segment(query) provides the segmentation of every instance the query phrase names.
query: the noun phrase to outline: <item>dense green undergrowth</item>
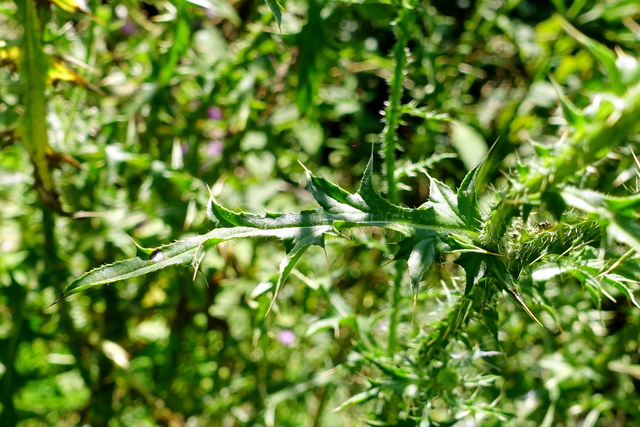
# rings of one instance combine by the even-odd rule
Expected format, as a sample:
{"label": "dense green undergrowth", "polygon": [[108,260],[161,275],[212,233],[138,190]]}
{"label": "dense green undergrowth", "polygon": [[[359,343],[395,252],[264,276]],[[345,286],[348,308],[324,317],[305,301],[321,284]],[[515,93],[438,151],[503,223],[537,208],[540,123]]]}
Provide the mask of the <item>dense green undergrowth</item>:
{"label": "dense green undergrowth", "polygon": [[3,212],[2,295],[2,423],[30,425],[194,425],[628,425],[638,421],[639,307],[634,295],[640,276],[639,172],[640,68],[637,57],[639,9],[630,1],[608,5],[554,2],[551,10],[526,2],[479,2],[473,5],[408,2],[309,2],[282,3],[164,2],[89,4],[82,11],[28,1],[5,6],[8,41],[2,48],[3,88],[18,80],[3,108]]}

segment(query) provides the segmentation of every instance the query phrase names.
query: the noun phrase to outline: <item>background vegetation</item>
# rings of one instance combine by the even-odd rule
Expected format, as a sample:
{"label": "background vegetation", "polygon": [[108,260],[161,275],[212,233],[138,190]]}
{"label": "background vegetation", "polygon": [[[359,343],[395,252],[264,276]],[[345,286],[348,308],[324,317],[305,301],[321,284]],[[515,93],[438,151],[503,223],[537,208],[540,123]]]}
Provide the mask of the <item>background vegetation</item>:
{"label": "background vegetation", "polygon": [[[0,425],[220,425],[298,426],[303,425],[633,425],[640,422],[640,314],[633,295],[639,280],[638,170],[639,72],[640,6],[634,1],[591,2],[467,1],[300,1],[264,2],[219,0],[44,2],[1,2],[0,89],[0,198]],[[426,263],[416,298],[403,263],[396,231],[357,227],[326,238],[324,248],[312,247],[300,258],[267,316],[284,250],[278,242],[261,238],[223,243],[206,253],[194,282],[192,268],[168,269],[83,292],[46,309],[76,277],[97,266],[134,256],[156,246],[212,230],[205,211],[210,193],[226,208],[258,214],[316,209],[303,166],[354,194],[372,157],[374,186],[392,203],[415,209],[434,197],[434,179],[455,190],[473,168],[485,159],[476,183],[481,217],[473,244],[493,254],[469,272],[471,252],[440,250],[436,264]],[[544,327],[532,319],[518,302],[523,301]]]}

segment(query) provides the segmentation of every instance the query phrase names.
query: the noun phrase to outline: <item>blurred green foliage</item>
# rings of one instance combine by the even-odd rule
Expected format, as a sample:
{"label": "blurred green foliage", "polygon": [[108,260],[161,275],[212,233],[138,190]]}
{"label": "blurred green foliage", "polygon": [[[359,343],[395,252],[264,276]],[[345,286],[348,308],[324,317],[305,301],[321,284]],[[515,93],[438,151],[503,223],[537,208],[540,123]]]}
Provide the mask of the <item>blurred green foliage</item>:
{"label": "blurred green foliage", "polygon": [[[283,288],[274,311],[265,317],[274,275],[284,252],[272,241],[240,241],[222,245],[207,254],[195,282],[187,269],[168,270],[83,293],[43,311],[70,281],[91,268],[136,255],[136,246],[149,247],[210,230],[204,211],[210,188],[225,206],[253,212],[294,211],[316,206],[304,189],[304,166],[347,189],[356,188],[372,150],[378,163],[384,125],[383,111],[388,101],[400,3],[383,1],[282,1],[281,23],[275,22],[273,2],[91,0],[85,12],[59,8],[56,3],[39,2],[43,51],[49,57],[46,128],[53,153],[48,159],[62,210],[82,218],[60,216],[38,197],[36,175],[18,129],[26,108],[20,44],[25,30],[16,2],[0,3],[0,183],[0,425],[214,425],[465,425],[633,425],[640,422],[637,400],[640,387],[640,312],[628,299],[631,291],[581,282],[579,274],[554,275],[543,269],[521,278],[530,305],[549,329],[542,329],[506,298],[486,303],[450,346],[440,368],[416,366],[414,358],[441,320],[455,311],[452,303],[461,272],[451,261],[430,268],[414,309],[410,285],[402,288],[399,301],[392,298],[393,266],[385,233],[354,231],[349,240],[327,240],[326,250],[310,248]],[[430,189],[421,169],[454,188],[493,144],[486,173],[493,189],[507,185],[506,175],[562,137],[561,99],[553,81],[578,108],[587,108],[598,95],[616,89],[609,75],[553,14],[562,15],[590,39],[632,55],[639,51],[640,8],[635,1],[536,1],[416,2],[407,19],[407,61],[402,82],[402,112],[397,129],[397,201],[412,208],[426,202]],[[620,197],[638,191],[638,135],[617,143],[621,148],[593,163],[580,178],[581,185]],[[594,263],[622,256],[627,247],[614,245],[598,250],[586,245],[575,257]],[[392,311],[398,314],[396,357],[385,354]],[[542,209],[531,217],[541,223],[553,217]],[[480,194],[482,207],[490,210],[489,192]],[[628,287],[637,290],[638,270],[624,273],[636,279]],[[521,226],[532,236],[539,231],[529,223]],[[571,259],[559,267],[572,272]],[[637,254],[624,260],[637,266]]]}

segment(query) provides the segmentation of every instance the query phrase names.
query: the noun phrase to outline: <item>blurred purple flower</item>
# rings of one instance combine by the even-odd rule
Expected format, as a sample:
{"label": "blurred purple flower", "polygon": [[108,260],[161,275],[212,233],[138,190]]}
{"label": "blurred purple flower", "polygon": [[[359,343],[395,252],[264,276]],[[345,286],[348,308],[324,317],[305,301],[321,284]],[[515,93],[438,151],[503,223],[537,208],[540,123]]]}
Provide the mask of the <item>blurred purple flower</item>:
{"label": "blurred purple flower", "polygon": [[208,107],[207,110],[207,116],[211,119],[215,121],[218,121],[222,119],[222,112],[220,108],[216,107]]}
{"label": "blurred purple flower", "polygon": [[127,19],[123,26],[118,30],[120,34],[124,35],[125,36],[131,36],[135,34],[138,30],[138,26],[133,20],[129,19]]}
{"label": "blurred purple flower", "polygon": [[224,147],[222,141],[218,140],[212,140],[207,143],[205,152],[208,157],[214,157],[212,158],[218,157],[222,154]]}
{"label": "blurred purple flower", "polygon": [[281,331],[280,331],[278,336],[278,340],[282,345],[289,346],[293,345],[296,339],[296,337],[295,333],[290,330],[283,330]]}

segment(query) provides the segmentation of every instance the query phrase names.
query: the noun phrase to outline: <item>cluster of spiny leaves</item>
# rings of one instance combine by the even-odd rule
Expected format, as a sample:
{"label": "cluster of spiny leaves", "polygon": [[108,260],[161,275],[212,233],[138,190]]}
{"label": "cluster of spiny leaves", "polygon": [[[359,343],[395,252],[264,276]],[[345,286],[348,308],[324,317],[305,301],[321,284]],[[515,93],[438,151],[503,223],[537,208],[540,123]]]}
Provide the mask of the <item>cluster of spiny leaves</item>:
{"label": "cluster of spiny leaves", "polygon": [[[616,241],[630,248],[629,257],[640,250],[640,227],[637,222],[640,210],[640,196],[635,189],[627,187],[623,196],[608,195],[585,187],[584,175],[612,152],[625,159],[634,159],[636,171],[640,166],[634,153],[637,149],[637,142],[628,144],[637,130],[640,117],[640,64],[637,59],[621,51],[616,53],[580,33],[566,22],[561,20],[565,30],[587,49],[602,67],[609,81],[609,91],[598,93],[589,105],[582,109],[575,106],[558,88],[566,125],[562,135],[553,147],[535,144],[538,157],[534,163],[519,166],[518,174],[511,181],[511,188],[506,191],[483,228],[482,245],[485,249],[497,252],[505,256],[509,272],[517,278],[525,267],[538,260],[554,261],[558,272],[573,272],[590,287],[603,289],[603,282],[618,289],[635,303],[632,292],[626,284],[637,280],[633,273],[615,274],[610,270],[592,271],[588,268],[589,260],[584,260],[584,268],[577,269],[574,262],[581,262],[571,257],[563,258],[550,255],[563,255],[589,244],[608,251]],[[533,209],[545,209],[557,223],[543,225],[538,232],[530,233],[523,226]],[[508,232],[515,224],[521,229],[512,239]]]}
{"label": "cluster of spiny leaves", "polygon": [[68,286],[60,299],[89,288],[139,276],[173,265],[188,265],[197,270],[205,252],[217,244],[232,239],[252,237],[274,237],[282,240],[287,253],[280,265],[274,296],[274,302],[284,281],[304,252],[311,245],[323,246],[325,234],[340,236],[345,229],[356,228],[379,227],[397,232],[404,237],[398,242],[399,250],[394,257],[406,260],[415,292],[428,267],[445,253],[487,253],[478,245],[481,220],[475,189],[475,184],[481,164],[469,173],[456,193],[443,183],[430,177],[430,200],[418,208],[410,209],[389,203],[374,189],[372,180],[373,161],[369,161],[359,190],[355,193],[350,193],[336,185],[307,171],[308,187],[320,207],[316,209],[293,214],[285,213],[268,213],[262,216],[251,214],[233,212],[223,207],[211,195],[206,213],[214,225],[213,230],[203,235],[192,237],[152,249],[139,248],[151,256],[145,260],[138,257],[97,268],[82,276]]}
{"label": "cluster of spiny leaves", "polygon": [[[515,281],[522,270],[542,254],[563,253],[574,244],[599,238],[603,229],[605,238],[614,239],[640,251],[640,227],[635,223],[640,196],[614,197],[577,187],[574,182],[577,173],[615,149],[631,135],[640,119],[640,66],[636,59],[624,53],[615,54],[603,46],[583,36],[565,23],[568,30],[589,50],[608,72],[613,92],[598,96],[590,106],[580,110],[562,95],[561,100],[568,124],[567,133],[553,148],[536,145],[539,156],[535,163],[521,166],[511,185],[486,219],[481,216],[476,195],[482,163],[469,172],[456,192],[440,181],[429,177],[430,198],[427,202],[415,209],[394,205],[382,197],[373,187],[373,159],[368,163],[359,191],[350,193],[334,184],[307,171],[308,187],[320,207],[316,210],[290,214],[268,213],[263,216],[232,212],[219,205],[212,196],[207,211],[214,228],[211,232],[152,249],[141,249],[149,254],[156,253],[147,260],[136,258],[101,267],[84,275],[68,286],[61,298],[91,287],[139,276],[173,265],[186,264],[197,269],[205,251],[223,241],[249,237],[275,237],[283,240],[287,253],[280,267],[274,298],[298,259],[310,245],[323,245],[324,234],[340,235],[341,230],[360,227],[379,227],[397,231],[404,236],[394,259],[405,259],[415,292],[428,267],[445,253],[467,254],[457,260],[467,271],[467,294],[487,270],[500,286],[521,302]],[[526,222],[533,208],[544,208],[556,218],[557,224],[532,236],[517,232],[512,239],[508,231],[517,217]]]}
{"label": "cluster of spiny leaves", "polygon": [[[207,212],[215,228],[208,233],[151,249],[139,248],[149,256],[147,260],[137,257],[97,268],[80,277],[67,287],[59,300],[86,289],[139,276],[174,265],[188,265],[197,270],[205,252],[219,243],[237,238],[274,237],[283,240],[286,254],[280,265],[272,305],[287,277],[306,249],[312,245],[324,246],[324,235],[341,236],[344,229],[376,227],[395,231],[402,235],[393,258],[406,261],[414,293],[431,264],[447,253],[459,254],[456,262],[466,270],[465,298],[484,278],[508,293],[535,319],[520,296],[517,280],[524,268],[550,254],[563,254],[575,247],[596,241],[607,244],[613,239],[640,251],[640,227],[636,223],[640,196],[613,197],[575,186],[575,176],[589,165],[616,149],[632,134],[640,120],[640,66],[635,58],[621,52],[617,55],[564,23],[566,29],[593,54],[607,72],[613,91],[598,96],[589,106],[580,110],[564,96],[560,97],[567,122],[566,133],[554,147],[535,145],[539,156],[535,163],[519,166],[518,171],[490,214],[482,218],[476,193],[480,185],[482,163],[468,173],[456,193],[437,179],[429,177],[430,198],[422,206],[412,209],[390,203],[375,190],[373,184],[373,158],[368,164],[358,192],[351,193],[307,171],[308,187],[320,208],[295,214],[275,213],[260,215],[233,212],[221,206],[211,195]],[[556,224],[540,228],[539,233],[530,233],[524,226],[533,208],[548,210],[556,220]],[[633,300],[633,296],[622,277],[606,273],[598,278],[622,290]],[[568,267],[557,269],[559,273],[576,269]],[[597,280],[591,274],[586,274],[589,281]]]}
{"label": "cluster of spiny leaves", "polygon": [[[602,294],[615,302],[613,293],[624,295],[638,308],[633,292],[640,279],[637,269],[640,247],[640,196],[632,179],[639,176],[640,164],[635,156],[638,146],[635,136],[640,118],[640,65],[637,59],[621,51],[615,52],[581,34],[561,19],[564,29],[587,49],[601,66],[609,80],[608,90],[598,93],[584,109],[577,107],[558,89],[566,123],[553,146],[533,142],[538,157],[518,167],[509,177],[509,186],[498,193],[490,213],[480,219],[479,236],[472,242],[476,250],[462,252],[456,260],[466,271],[466,288],[413,343],[402,361],[381,357],[375,349],[367,348],[368,358],[384,372],[385,381],[372,382],[369,389],[353,398],[354,404],[375,396],[391,396],[394,390],[409,390],[409,386],[416,386],[420,393],[404,406],[408,418],[416,422],[425,418],[453,423],[466,416],[460,407],[472,412],[484,411],[501,419],[518,416],[497,411],[491,404],[485,406],[474,399],[467,400],[474,392],[495,380],[489,376],[477,377],[477,385],[465,385],[460,373],[467,362],[453,361],[455,342],[461,343],[471,353],[484,354],[476,346],[481,339],[463,333],[471,318],[479,319],[493,335],[498,347],[496,307],[490,303],[501,290],[507,292],[532,316],[520,294],[530,296],[540,303],[553,320],[558,320],[553,305],[544,295],[544,287],[536,284],[572,276],[580,281],[600,307]],[[595,191],[587,178],[607,161],[617,161],[630,179],[620,184],[616,195]],[[450,408],[442,412],[433,406],[434,397],[444,398]],[[483,186],[482,178],[473,180],[478,192]],[[549,218],[537,223],[532,218],[534,211],[538,218]],[[551,328],[556,329],[556,325],[545,322]]]}

